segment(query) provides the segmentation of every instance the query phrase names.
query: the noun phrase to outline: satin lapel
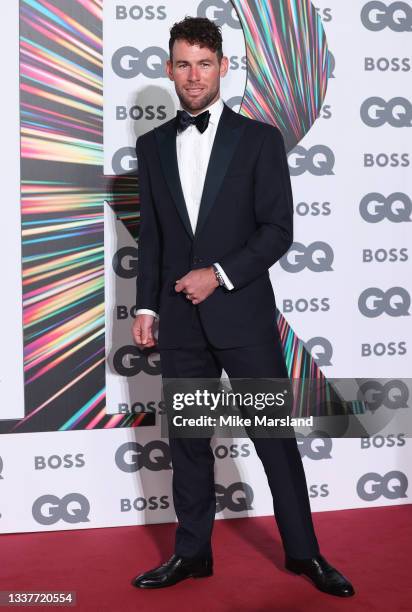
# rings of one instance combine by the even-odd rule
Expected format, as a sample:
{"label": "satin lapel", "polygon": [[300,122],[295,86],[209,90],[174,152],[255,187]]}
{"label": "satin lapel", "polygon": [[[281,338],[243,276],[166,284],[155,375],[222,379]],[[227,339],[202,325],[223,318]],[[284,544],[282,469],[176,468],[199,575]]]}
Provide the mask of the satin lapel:
{"label": "satin lapel", "polygon": [[176,147],[176,134],[174,122],[172,121],[167,124],[154,131],[156,139],[163,172],[177,209],[185,228],[192,240],[194,237],[189,218],[181,184],[178,167]]}
{"label": "satin lapel", "polygon": [[214,204],[225,175],[241,136],[243,130],[244,124],[240,124],[234,121],[237,114],[225,105],[218,125],[208,165],[200,206],[198,219],[195,232],[195,238],[199,235]]}

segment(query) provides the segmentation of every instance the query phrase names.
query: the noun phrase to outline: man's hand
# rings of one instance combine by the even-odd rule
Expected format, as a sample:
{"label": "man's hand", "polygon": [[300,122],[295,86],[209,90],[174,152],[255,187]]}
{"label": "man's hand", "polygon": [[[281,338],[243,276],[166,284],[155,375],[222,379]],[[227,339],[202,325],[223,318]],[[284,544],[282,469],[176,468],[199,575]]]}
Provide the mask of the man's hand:
{"label": "man's hand", "polygon": [[187,299],[191,300],[192,304],[199,304],[212,294],[219,285],[212,266],[209,267],[192,270],[180,279],[176,280],[175,289],[176,292],[182,292],[186,294]]}
{"label": "man's hand", "polygon": [[156,345],[156,339],[155,341],[153,330],[155,316],[148,314],[138,314],[135,319],[133,323],[132,332],[135,343],[140,347],[145,348],[150,348]]}

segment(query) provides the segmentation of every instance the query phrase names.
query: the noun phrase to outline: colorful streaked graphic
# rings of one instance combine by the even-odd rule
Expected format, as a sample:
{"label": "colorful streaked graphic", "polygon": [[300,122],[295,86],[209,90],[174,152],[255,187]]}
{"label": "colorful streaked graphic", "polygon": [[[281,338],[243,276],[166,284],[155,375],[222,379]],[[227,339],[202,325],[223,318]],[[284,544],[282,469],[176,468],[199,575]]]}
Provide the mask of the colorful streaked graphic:
{"label": "colorful streaked graphic", "polygon": [[236,9],[244,31],[247,51],[248,69],[248,80],[241,112],[252,118],[277,125],[283,133],[287,151],[291,150],[309,130],[319,114],[326,92],[329,68],[328,64],[329,58],[325,33],[315,8],[309,0],[297,0],[277,1],[255,0],[251,2],[232,0]]}
{"label": "colorful streaked graphic", "polygon": [[[107,415],[105,411],[103,221],[104,200],[108,200],[134,237],[138,240],[138,182],[136,176],[107,177],[103,173],[102,24],[103,0],[20,0],[21,186],[25,400],[25,418],[13,421],[0,420],[0,432],[58,431],[137,426],[153,422],[150,415]],[[288,151],[302,138],[316,119],[326,92],[328,65],[326,40],[314,7],[307,0],[247,1],[234,0],[245,34],[248,58],[248,79],[241,112],[251,117],[278,125],[283,132]],[[282,315],[278,311],[278,322],[290,376],[324,380],[324,376]]]}

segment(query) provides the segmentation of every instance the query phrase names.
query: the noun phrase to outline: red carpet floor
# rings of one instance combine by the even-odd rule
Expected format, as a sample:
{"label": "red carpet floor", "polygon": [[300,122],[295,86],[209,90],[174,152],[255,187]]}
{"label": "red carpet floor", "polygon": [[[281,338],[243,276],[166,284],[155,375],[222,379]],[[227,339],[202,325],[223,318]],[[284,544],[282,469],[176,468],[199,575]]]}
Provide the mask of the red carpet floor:
{"label": "red carpet floor", "polygon": [[326,595],[316,590],[306,578],[293,575],[283,569],[283,554],[273,517],[216,521],[213,540],[215,576],[203,579],[191,579],[167,589],[144,591],[132,587],[129,582],[133,576],[164,561],[171,552],[175,526],[171,524],[142,527],[128,527],[7,535],[1,535],[0,590],[71,590],[77,592],[77,606],[71,609],[83,612],[173,611],[192,612],[262,612],[339,611],[343,610],[376,612],[412,611],[412,566],[410,554],[412,539],[412,505],[395,507],[362,509],[319,513],[313,515],[318,537],[323,555],[352,581],[357,592],[353,598],[343,599]]}

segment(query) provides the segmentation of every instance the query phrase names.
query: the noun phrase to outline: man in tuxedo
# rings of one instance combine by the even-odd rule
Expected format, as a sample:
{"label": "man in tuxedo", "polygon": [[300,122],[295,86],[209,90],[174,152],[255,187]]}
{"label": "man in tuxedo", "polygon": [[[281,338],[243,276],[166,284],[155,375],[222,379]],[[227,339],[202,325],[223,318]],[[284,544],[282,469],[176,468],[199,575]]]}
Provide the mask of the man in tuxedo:
{"label": "man in tuxedo", "polygon": [[[138,250],[137,315],[133,325],[133,336],[139,347],[148,348],[156,344],[153,330],[154,318],[159,317],[158,345],[163,378],[220,378],[223,368],[230,378],[288,378],[276,320],[276,305],[268,270],[291,247],[293,231],[293,203],[286,153],[279,128],[247,118],[232,111],[220,98],[220,79],[228,71],[228,59],[223,54],[220,28],[208,19],[187,17],[171,28],[167,72],[174,84],[181,106],[176,117],[137,139],[141,214]],[[132,585],[141,588],[168,587],[186,578],[211,576],[213,571],[211,537],[216,507],[214,484],[214,457],[208,437],[186,438],[169,437],[173,471],[173,500],[178,521],[174,554],[165,564],[133,578]],[[355,593],[350,582],[321,556],[313,526],[305,476],[296,437],[252,438],[265,470],[272,495],[275,515],[285,553],[285,565],[290,571],[308,576],[321,591],[340,596],[349,596]]]}

